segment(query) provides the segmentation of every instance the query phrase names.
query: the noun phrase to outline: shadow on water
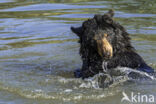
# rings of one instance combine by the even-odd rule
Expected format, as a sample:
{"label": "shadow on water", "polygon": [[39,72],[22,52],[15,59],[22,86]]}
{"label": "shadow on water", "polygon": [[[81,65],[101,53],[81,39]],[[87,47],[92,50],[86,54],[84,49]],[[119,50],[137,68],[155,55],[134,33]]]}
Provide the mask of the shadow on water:
{"label": "shadow on water", "polygon": [[91,0],[1,0],[0,3],[0,103],[21,104],[30,104],[34,103],[41,104],[59,103],[76,104],[103,104],[103,102],[110,104],[121,103],[122,91],[126,90],[128,94],[131,92],[138,92],[142,94],[146,93],[155,95],[156,89],[155,88],[156,82],[147,80],[127,82],[123,80],[123,82],[109,88],[101,89],[97,87],[97,81],[96,77],[85,80],[77,79],[73,77],[73,70],[81,67],[82,63],[79,54],[79,44],[77,43],[78,39],[70,30],[70,26],[78,26],[85,20],[93,17],[94,14],[103,14],[111,8],[116,11],[115,20],[122,24],[128,31],[131,35],[132,39],[132,44],[149,65],[156,69],[156,35],[155,37],[156,29],[156,0],[107,0],[103,1]]}

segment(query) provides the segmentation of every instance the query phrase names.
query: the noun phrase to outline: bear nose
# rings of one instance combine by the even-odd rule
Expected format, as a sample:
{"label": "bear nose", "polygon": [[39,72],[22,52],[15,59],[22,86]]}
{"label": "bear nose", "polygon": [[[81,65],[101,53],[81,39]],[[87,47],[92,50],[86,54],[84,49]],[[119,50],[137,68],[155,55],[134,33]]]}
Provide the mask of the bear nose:
{"label": "bear nose", "polygon": [[107,51],[104,56],[106,59],[110,59],[112,56],[112,54],[111,53]]}
{"label": "bear nose", "polygon": [[112,57],[110,52],[106,51],[107,52],[103,52],[100,56],[104,58],[105,59],[111,59],[111,57]]}

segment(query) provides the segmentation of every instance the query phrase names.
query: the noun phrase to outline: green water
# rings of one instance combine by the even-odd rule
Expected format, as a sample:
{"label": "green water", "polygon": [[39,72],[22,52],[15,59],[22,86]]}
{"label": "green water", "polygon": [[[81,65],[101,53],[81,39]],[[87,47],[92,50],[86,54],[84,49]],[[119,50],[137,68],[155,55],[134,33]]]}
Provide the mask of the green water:
{"label": "green water", "polygon": [[130,104],[126,102],[121,103],[122,91],[127,93],[134,92],[144,94],[152,94],[156,96],[156,83],[155,81],[140,83],[125,84],[102,90],[93,88],[84,81],[80,79],[75,79],[73,76],[73,70],[81,67],[81,60],[79,54],[79,44],[77,43],[78,37],[70,31],[70,26],[80,26],[82,22],[88,18],[92,18],[94,14],[103,14],[112,8],[116,11],[115,20],[123,25],[131,35],[133,45],[139,53],[149,65],[156,69],[156,4],[156,0],[107,0],[103,1],[91,0],[0,0],[0,104]]}

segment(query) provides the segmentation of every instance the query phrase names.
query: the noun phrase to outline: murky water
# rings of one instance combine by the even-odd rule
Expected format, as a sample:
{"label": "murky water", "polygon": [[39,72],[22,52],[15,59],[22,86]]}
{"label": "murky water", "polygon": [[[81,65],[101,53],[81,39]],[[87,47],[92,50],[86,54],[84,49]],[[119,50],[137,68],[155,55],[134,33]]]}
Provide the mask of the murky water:
{"label": "murky water", "polygon": [[[142,81],[125,83],[112,87],[104,89],[96,89],[95,84],[91,85],[88,81],[84,81],[73,77],[73,70],[81,67],[81,60],[78,52],[79,48],[79,44],[77,43],[78,37],[70,31],[70,26],[79,26],[82,22],[88,18],[93,17],[93,15],[98,13],[102,14],[112,8],[116,11],[115,18],[120,23],[125,26],[128,31],[131,35],[132,43],[138,52],[147,62],[151,66],[156,69],[156,10],[156,0],[107,0],[103,1],[91,0],[0,0],[0,104],[72,104],[121,104],[122,95],[123,90],[128,94],[132,92],[143,94],[153,94],[155,97],[155,104],[156,102],[156,81]],[[123,102],[122,104],[128,104],[128,102]]]}

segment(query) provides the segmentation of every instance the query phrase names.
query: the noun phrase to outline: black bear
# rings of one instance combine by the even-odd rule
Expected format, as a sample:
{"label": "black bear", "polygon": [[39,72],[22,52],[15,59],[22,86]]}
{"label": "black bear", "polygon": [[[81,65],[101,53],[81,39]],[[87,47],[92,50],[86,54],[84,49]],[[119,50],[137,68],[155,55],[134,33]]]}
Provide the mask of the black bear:
{"label": "black bear", "polygon": [[127,33],[125,28],[115,21],[113,20],[114,12],[113,10],[109,10],[107,14],[101,15],[99,14],[94,16],[94,17],[83,22],[82,26],[75,28],[76,27],[71,27],[72,32],[73,32],[79,37],[80,49],[80,54],[83,62],[82,67],[83,68],[75,73],[76,77],[80,77],[85,78],[91,77],[100,72],[103,72],[103,62],[106,63],[104,67],[107,67],[108,71],[119,66],[123,67],[127,67],[141,71],[149,73],[153,73],[154,71],[151,67],[147,65],[140,55],[137,54],[134,48],[131,44],[129,34]]}

